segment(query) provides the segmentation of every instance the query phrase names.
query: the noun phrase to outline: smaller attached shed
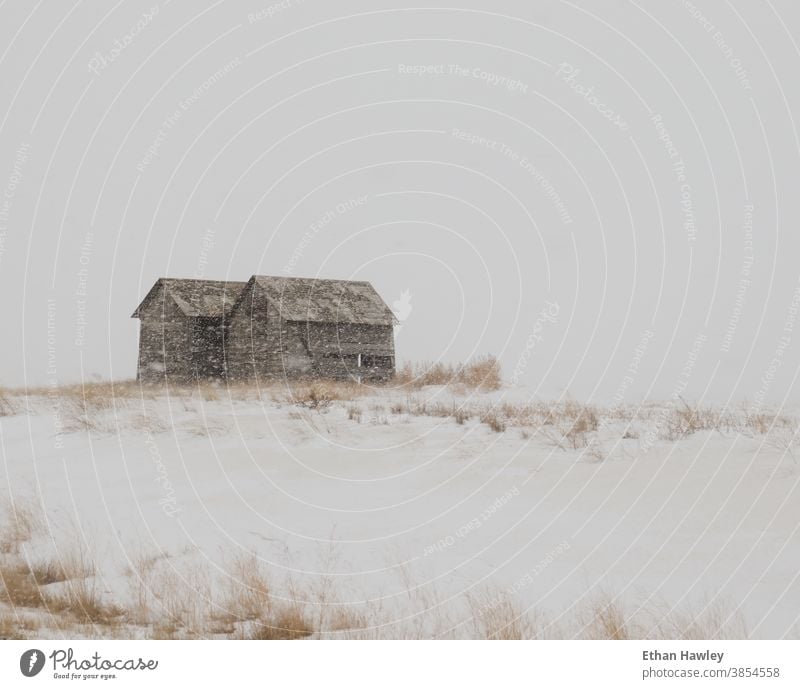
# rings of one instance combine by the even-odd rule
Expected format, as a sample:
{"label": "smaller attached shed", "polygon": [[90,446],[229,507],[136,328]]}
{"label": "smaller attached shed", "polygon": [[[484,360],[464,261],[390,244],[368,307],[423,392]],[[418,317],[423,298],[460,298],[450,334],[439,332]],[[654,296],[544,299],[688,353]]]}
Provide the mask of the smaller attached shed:
{"label": "smaller attached shed", "polygon": [[227,336],[227,314],[247,283],[203,280],[161,278],[153,286],[131,317],[140,319],[139,354],[136,378],[145,382],[163,382],[165,378],[177,382],[187,382],[197,379],[219,379],[225,376],[225,340]]}

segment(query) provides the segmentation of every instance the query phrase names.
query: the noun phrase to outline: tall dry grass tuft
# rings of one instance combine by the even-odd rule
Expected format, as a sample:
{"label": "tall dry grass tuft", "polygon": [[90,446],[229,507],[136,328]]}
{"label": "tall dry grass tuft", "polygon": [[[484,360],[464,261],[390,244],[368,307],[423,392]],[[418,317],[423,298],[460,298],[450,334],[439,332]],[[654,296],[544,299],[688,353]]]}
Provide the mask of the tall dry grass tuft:
{"label": "tall dry grass tuft", "polygon": [[579,449],[589,447],[592,439],[600,427],[600,416],[596,407],[569,400],[563,403],[553,405],[547,408],[542,419],[542,425],[548,427],[547,436],[553,444],[564,449]]}
{"label": "tall dry grass tuft", "polygon": [[0,614],[0,640],[23,640],[27,637],[22,632],[22,626],[18,617],[13,615],[4,614]]}
{"label": "tall dry grass tuft", "polygon": [[46,608],[48,600],[44,591],[27,565],[23,562],[13,561],[0,564],[0,583],[2,587],[0,591],[0,601],[14,608]]}
{"label": "tall dry grass tuft", "polygon": [[480,418],[481,422],[486,424],[494,433],[504,433],[507,429],[507,423],[498,413],[493,410],[490,410],[483,413]]}
{"label": "tall dry grass tuft", "polygon": [[661,435],[664,440],[675,441],[687,436],[703,431],[712,430],[719,430],[721,426],[726,420],[720,412],[714,409],[691,405],[681,398],[680,405],[670,408],[664,430]]}
{"label": "tall dry grass tuft", "polygon": [[470,389],[491,390],[496,390],[501,388],[502,384],[502,371],[499,361],[492,355],[484,355],[469,362],[459,369],[457,377],[457,382]]}
{"label": "tall dry grass tuft", "polygon": [[6,503],[4,510],[5,515],[0,532],[0,554],[18,554],[22,544],[30,539],[43,528],[43,519],[40,511],[32,500],[25,500],[17,499]]}
{"label": "tall dry grass tuft", "polygon": [[401,387],[413,389],[428,386],[437,386],[458,385],[468,389],[497,390],[502,386],[502,372],[500,364],[493,355],[485,355],[463,364],[445,364],[441,362],[423,362],[415,364],[407,363],[398,371],[395,377],[395,383]]}
{"label": "tall dry grass tuft", "polygon": [[689,640],[716,639],[734,640],[748,638],[749,634],[746,622],[741,612],[732,601],[717,598],[706,602],[700,606],[671,611],[666,604],[659,606],[650,605],[646,608],[638,638],[682,639]]}
{"label": "tall dry grass tuft", "polygon": [[271,614],[272,610],[272,600],[271,595],[272,585],[255,554],[234,559],[231,565],[231,570],[226,580],[227,594],[220,607],[223,611],[221,615],[237,622],[256,620]]}
{"label": "tall dry grass tuft", "polygon": [[296,640],[306,638],[312,635],[314,631],[304,614],[301,607],[295,604],[289,604],[278,609],[270,616],[259,619],[253,627],[248,637],[252,640]]}
{"label": "tall dry grass tuft", "polygon": [[475,638],[489,640],[522,640],[542,638],[543,625],[534,626],[534,617],[526,613],[511,597],[504,593],[496,596],[487,593],[480,597],[468,596],[468,601],[471,613]]}
{"label": "tall dry grass tuft", "polygon": [[279,400],[288,403],[319,411],[327,410],[334,402],[343,401],[351,401],[366,394],[367,388],[354,382],[348,381],[313,380],[309,381],[299,381],[290,383]]}
{"label": "tall dry grass tuft", "polygon": [[628,640],[635,637],[631,635],[630,623],[622,606],[610,597],[602,597],[588,603],[588,609],[579,613],[583,633],[588,639],[597,640]]}
{"label": "tall dry grass tuft", "polygon": [[[86,577],[68,578],[63,568],[57,568],[53,565],[43,568],[31,566],[17,557],[9,562],[7,558],[0,566],[0,601],[14,608],[39,608],[51,614],[80,623],[111,625],[123,615],[124,610],[118,606],[105,603],[98,591],[95,577]],[[53,590],[53,584],[57,585],[57,590]]]}

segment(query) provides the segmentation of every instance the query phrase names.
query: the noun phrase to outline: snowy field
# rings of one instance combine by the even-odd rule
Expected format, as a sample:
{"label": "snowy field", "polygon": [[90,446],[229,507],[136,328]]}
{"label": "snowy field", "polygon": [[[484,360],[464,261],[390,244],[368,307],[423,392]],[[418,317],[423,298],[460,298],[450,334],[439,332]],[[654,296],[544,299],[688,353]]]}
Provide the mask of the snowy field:
{"label": "snowy field", "polygon": [[97,384],[85,389],[42,390],[26,397],[12,391],[1,396],[0,446],[3,511],[0,630],[6,637],[343,637],[348,638],[513,637],[800,637],[800,465],[795,457],[795,417],[695,409],[681,402],[609,410],[565,402],[533,402],[525,390],[505,388],[487,393],[432,385],[408,391],[311,385],[294,389],[161,391]]}

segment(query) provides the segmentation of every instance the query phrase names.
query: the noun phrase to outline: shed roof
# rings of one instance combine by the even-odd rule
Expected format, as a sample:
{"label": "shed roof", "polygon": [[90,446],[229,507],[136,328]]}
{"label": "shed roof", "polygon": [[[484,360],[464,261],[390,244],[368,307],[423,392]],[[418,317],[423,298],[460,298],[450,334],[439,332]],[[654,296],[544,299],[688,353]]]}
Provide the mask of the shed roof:
{"label": "shed roof", "polygon": [[290,277],[253,276],[255,283],[262,288],[285,320],[306,322],[310,321],[334,323],[348,322],[352,323],[378,325],[391,325],[397,322],[395,316],[371,284],[365,281],[353,281]]}
{"label": "shed roof", "polygon": [[172,299],[185,316],[192,317],[221,317],[227,314],[243,290],[247,283],[231,281],[218,281],[194,279],[182,279],[160,278],[154,285],[132,315],[133,318],[139,318],[141,312],[157,295],[163,289],[165,296]]}

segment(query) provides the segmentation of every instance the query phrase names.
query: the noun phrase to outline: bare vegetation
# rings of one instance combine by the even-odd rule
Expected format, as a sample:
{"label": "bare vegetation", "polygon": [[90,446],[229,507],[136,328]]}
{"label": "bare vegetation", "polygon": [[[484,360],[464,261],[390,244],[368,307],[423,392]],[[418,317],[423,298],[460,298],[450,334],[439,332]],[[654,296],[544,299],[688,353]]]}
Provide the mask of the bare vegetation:
{"label": "bare vegetation", "polygon": [[[445,608],[437,591],[419,588],[406,570],[403,580],[408,590],[408,610],[385,611],[380,604],[344,605],[337,599],[332,586],[333,578],[323,574],[317,586],[300,586],[290,579],[278,588],[255,554],[236,558],[225,565],[223,579],[212,577],[209,568],[188,560],[183,567],[164,554],[137,557],[127,571],[132,594],[127,606],[102,596],[92,560],[82,547],[74,548],[75,556],[29,564],[20,553],[25,551],[23,540],[13,552],[0,557],[0,639],[20,639],[52,635],[127,638],[139,636],[163,639],[220,638],[262,640],[324,638],[369,639],[392,638],[471,638],[496,640],[557,638],[638,639],[746,638],[747,631],[735,608],[717,599],[695,611],[678,611],[651,605],[630,610],[608,595],[580,606],[570,618],[552,622],[537,610],[527,609],[507,593],[466,596],[461,607]],[[35,530],[15,530],[6,539],[35,535]],[[328,568],[334,566],[335,554],[329,556]]]}
{"label": "bare vegetation", "polygon": [[30,539],[35,532],[42,527],[42,516],[32,500],[16,500],[8,503],[3,510],[2,527],[0,534],[0,554],[18,554],[22,544]]}
{"label": "bare vegetation", "polygon": [[415,364],[407,363],[398,372],[394,381],[402,387],[413,388],[419,388],[432,385],[436,386],[457,385],[468,389],[497,390],[502,386],[502,373],[500,364],[493,355],[484,355],[464,364],[446,364],[439,362],[426,362]]}
{"label": "bare vegetation", "polygon": [[[175,387],[140,384],[136,381],[98,382],[23,391],[0,388],[0,416],[39,410],[58,413],[62,432],[87,432],[95,434],[115,434],[127,429],[151,435],[169,432],[173,426],[198,436],[227,436],[234,426],[222,420],[220,409],[241,401],[270,401],[277,407],[290,406],[289,416],[312,429],[330,431],[329,421],[319,422],[327,413],[341,414],[353,422],[384,426],[408,422],[411,417],[450,419],[463,427],[474,419],[493,433],[502,434],[511,429],[520,429],[514,437],[527,441],[535,437],[566,451],[578,451],[587,458],[605,459],[605,446],[623,440],[631,451],[638,447],[650,448],[656,441],[677,442],[698,433],[738,434],[758,439],[797,462],[796,449],[800,434],[800,421],[793,416],[764,410],[722,409],[690,403],[678,397],[664,404],[618,405],[609,408],[568,399],[556,401],[509,401],[504,393],[493,394],[502,384],[499,362],[489,355],[464,364],[406,364],[391,385],[366,385],[351,381],[311,380],[281,381],[265,384],[245,383]],[[169,399],[171,415],[165,419],[159,400]],[[0,542],[0,550],[9,546]]]}
{"label": "bare vegetation", "polygon": [[11,416],[15,415],[17,412],[17,406],[14,402],[11,396],[4,388],[0,387],[0,417]]}
{"label": "bare vegetation", "polygon": [[353,382],[339,381],[312,380],[295,382],[285,387],[283,394],[283,401],[310,409],[320,411],[328,409],[335,402],[350,401],[365,394],[369,389],[365,386]]}

